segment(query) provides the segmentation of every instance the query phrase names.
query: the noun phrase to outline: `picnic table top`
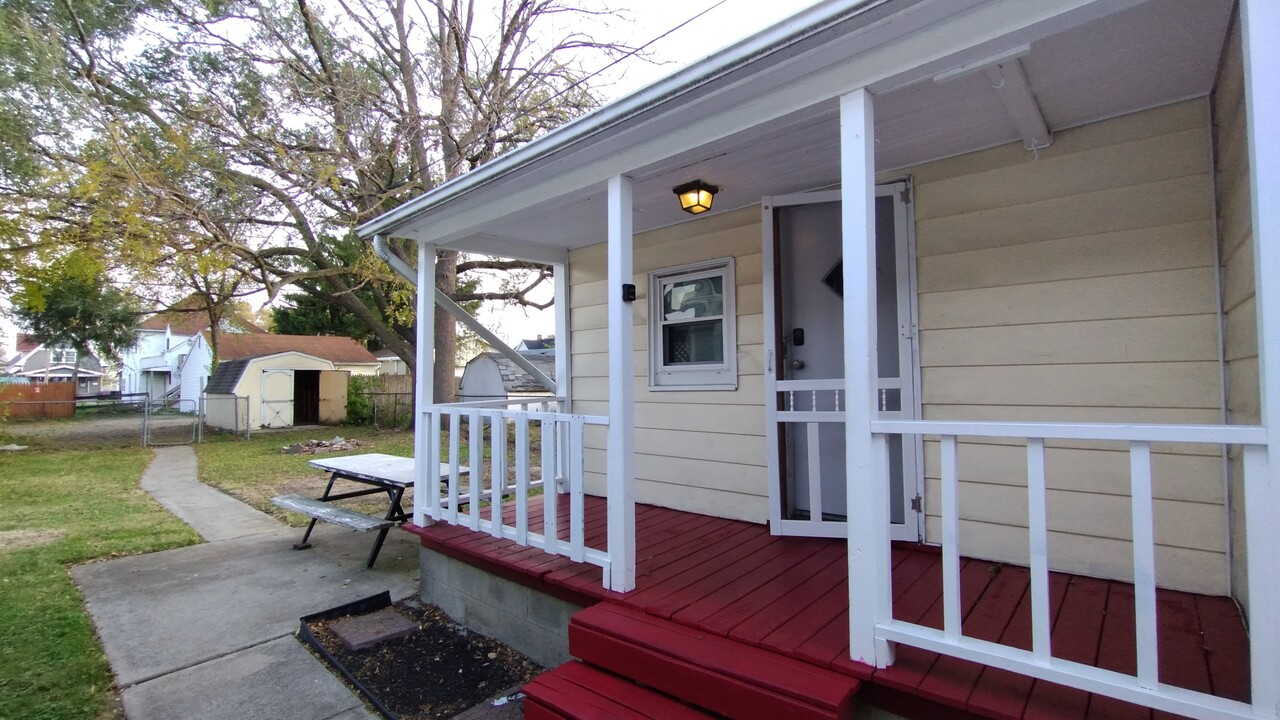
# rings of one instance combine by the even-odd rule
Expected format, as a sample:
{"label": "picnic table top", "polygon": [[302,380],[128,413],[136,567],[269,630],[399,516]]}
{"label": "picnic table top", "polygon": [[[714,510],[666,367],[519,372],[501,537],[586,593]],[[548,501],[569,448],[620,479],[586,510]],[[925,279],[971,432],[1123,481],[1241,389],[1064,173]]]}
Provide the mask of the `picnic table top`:
{"label": "picnic table top", "polygon": [[[309,461],[311,466],[330,472],[335,472],[346,478],[383,485],[392,485],[407,487],[414,485],[414,458],[397,456],[380,453],[367,454],[320,458]],[[440,462],[440,475],[442,480],[449,478],[449,464]],[[459,474],[469,472],[469,467],[459,465]]]}

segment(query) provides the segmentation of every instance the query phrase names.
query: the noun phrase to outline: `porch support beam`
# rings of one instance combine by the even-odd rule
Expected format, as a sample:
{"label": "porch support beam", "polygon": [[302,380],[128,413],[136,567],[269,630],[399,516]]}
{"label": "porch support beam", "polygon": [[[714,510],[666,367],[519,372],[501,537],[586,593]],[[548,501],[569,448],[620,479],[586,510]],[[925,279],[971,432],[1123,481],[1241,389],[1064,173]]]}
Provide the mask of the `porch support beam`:
{"label": "porch support beam", "polygon": [[1273,0],[1243,0],[1240,5],[1245,81],[1246,120],[1251,190],[1260,385],[1260,416],[1268,437],[1266,453],[1246,451],[1244,478],[1251,656],[1252,700],[1260,717],[1280,718],[1280,688],[1274,680],[1280,676],[1280,536],[1274,520],[1280,513],[1280,202],[1280,98],[1280,78],[1274,70],[1280,65],[1280,54],[1275,43],[1280,34],[1280,5]]}
{"label": "porch support beam", "polygon": [[607,238],[608,292],[607,323],[608,330],[609,420],[607,439],[607,536],[610,567],[605,579],[607,589],[623,593],[635,588],[635,521],[633,308],[630,301],[623,300],[623,285],[633,283],[633,183],[631,178],[619,175],[609,179],[607,201]]}
{"label": "porch support beam", "polygon": [[427,473],[432,466],[438,467],[438,458],[430,458],[437,463],[423,464],[430,454],[430,425],[424,422],[423,410],[433,403],[435,301],[433,292],[429,291],[435,289],[436,246],[421,241],[418,245],[416,316],[416,350],[414,424],[415,485],[413,519],[414,525],[423,526],[429,524],[422,505],[430,493],[439,494],[434,487],[429,492],[422,489],[429,487]]}
{"label": "porch support beam", "polygon": [[530,375],[549,392],[555,393],[557,389],[556,382],[531,363],[528,359],[512,348],[441,290],[435,288],[435,302],[474,332],[484,341]]}
{"label": "porch support beam", "polygon": [[889,506],[885,440],[873,438],[876,338],[875,180],[874,175],[874,116],[872,96],[866,89],[859,89],[840,98],[841,195],[842,211],[844,377],[847,413],[845,422],[851,658],[883,668],[893,663],[892,646],[876,639],[876,624],[892,620]]}
{"label": "porch support beam", "polygon": [[[571,346],[569,308],[569,268],[567,263],[553,264],[555,329],[554,334],[554,344],[556,396],[563,399],[558,411],[564,413],[572,413],[572,398],[570,370]],[[558,447],[568,450],[558,454],[557,480],[570,478],[570,452],[581,452],[581,447],[573,448],[569,443],[569,425],[558,424],[561,434]],[[560,487],[558,481],[557,492],[566,492],[567,488]]]}

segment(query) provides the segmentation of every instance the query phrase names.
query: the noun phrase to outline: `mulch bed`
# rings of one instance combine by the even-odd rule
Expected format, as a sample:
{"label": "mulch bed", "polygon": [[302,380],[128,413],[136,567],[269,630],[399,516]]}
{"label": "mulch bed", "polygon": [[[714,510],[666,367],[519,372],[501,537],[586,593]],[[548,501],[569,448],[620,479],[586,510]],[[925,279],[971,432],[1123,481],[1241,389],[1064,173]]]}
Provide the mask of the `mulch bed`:
{"label": "mulch bed", "polygon": [[361,651],[351,651],[327,628],[333,620],[311,622],[310,628],[322,645],[388,708],[403,720],[444,720],[531,679],[544,670],[541,666],[500,642],[475,633],[453,622],[438,608],[407,600],[394,604],[400,613],[418,624],[419,630],[404,638],[388,641]]}

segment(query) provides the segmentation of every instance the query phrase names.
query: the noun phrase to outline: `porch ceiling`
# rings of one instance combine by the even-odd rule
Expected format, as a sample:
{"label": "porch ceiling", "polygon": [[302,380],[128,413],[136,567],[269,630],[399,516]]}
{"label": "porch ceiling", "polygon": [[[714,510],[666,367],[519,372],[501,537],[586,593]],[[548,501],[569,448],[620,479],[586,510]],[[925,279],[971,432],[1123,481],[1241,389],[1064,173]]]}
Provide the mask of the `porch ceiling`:
{"label": "porch ceiling", "polygon": [[[1048,127],[1055,131],[1210,93],[1228,23],[1232,0],[1153,0],[1050,34],[1023,33],[1028,50],[1019,58]],[[672,197],[671,187],[697,177],[720,186],[715,212],[753,205],[763,196],[814,190],[839,184],[838,103],[832,98],[685,152],[674,154],[628,172],[634,179],[634,225],[636,233],[689,220]],[[1009,48],[1009,38],[972,51],[966,58],[946,58],[871,86],[876,95],[876,165],[881,172],[1016,141],[1021,137],[984,72],[978,71],[938,82],[935,76],[980,57],[991,57]],[[605,186],[601,183],[532,206],[493,216],[441,236],[432,231],[432,212],[407,223],[395,233],[405,237],[426,237],[439,244],[477,252],[552,261],[567,249],[603,242],[606,219]],[[502,178],[481,195],[514,189],[518,178]],[[556,162],[572,172],[572,158]],[[464,204],[483,200],[460,198]]]}

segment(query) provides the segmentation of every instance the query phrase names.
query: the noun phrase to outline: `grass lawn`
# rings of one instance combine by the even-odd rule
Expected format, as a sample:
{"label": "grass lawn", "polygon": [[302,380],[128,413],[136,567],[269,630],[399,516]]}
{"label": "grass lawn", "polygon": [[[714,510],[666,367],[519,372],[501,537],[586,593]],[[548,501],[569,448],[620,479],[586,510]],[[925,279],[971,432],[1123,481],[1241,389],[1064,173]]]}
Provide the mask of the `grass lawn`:
{"label": "grass lawn", "polygon": [[[281,494],[296,493],[317,498],[323,491],[329,475],[307,465],[311,459],[365,453],[382,453],[409,457],[413,456],[413,433],[404,431],[383,431],[360,427],[341,427],[314,430],[255,433],[248,442],[227,436],[206,436],[206,442],[195,446],[199,461],[199,476],[201,481],[222,490],[260,510],[295,526],[304,526],[309,520],[307,516],[286,512],[270,503],[270,498]],[[319,455],[289,455],[281,452],[281,447],[313,439],[331,439],[336,436],[360,441],[365,444],[357,450]],[[381,515],[386,509],[386,496],[373,496],[369,499],[346,500],[343,505],[359,511]],[[347,489],[360,489],[354,483]]]}
{"label": "grass lawn", "polygon": [[169,514],[138,488],[138,481],[153,453],[140,449],[0,453],[0,718],[39,720],[103,719],[123,716],[115,706],[111,674],[79,595],[68,574],[66,566],[96,559],[155,551],[197,543],[199,538],[189,527]]}
{"label": "grass lawn", "polygon": [[[287,512],[271,504],[270,499],[281,494],[296,493],[311,497],[320,497],[328,480],[328,474],[307,465],[311,459],[354,454],[379,453],[409,457],[413,457],[413,433],[409,431],[381,430],[361,427],[343,427],[318,430],[262,432],[245,441],[225,436],[207,436],[205,443],[195,446],[199,461],[199,476],[201,481],[224,491],[254,507],[296,527],[305,526],[310,518],[300,514]],[[281,452],[282,447],[312,439],[330,439],[335,436],[362,441],[365,445],[353,451],[320,455],[289,455]],[[379,516],[385,512],[387,505],[385,495],[341,501],[344,507]],[[536,480],[540,475],[540,436],[536,425],[530,428],[531,474]],[[514,433],[508,432],[508,473],[514,473]],[[469,448],[463,429],[459,450],[460,462],[467,465]],[[369,486],[341,481],[334,491],[365,489]],[[413,492],[411,488],[404,498],[405,508],[411,507]],[[441,441],[442,461],[447,459],[447,441]],[[489,448],[486,444],[485,459],[489,458]]]}

